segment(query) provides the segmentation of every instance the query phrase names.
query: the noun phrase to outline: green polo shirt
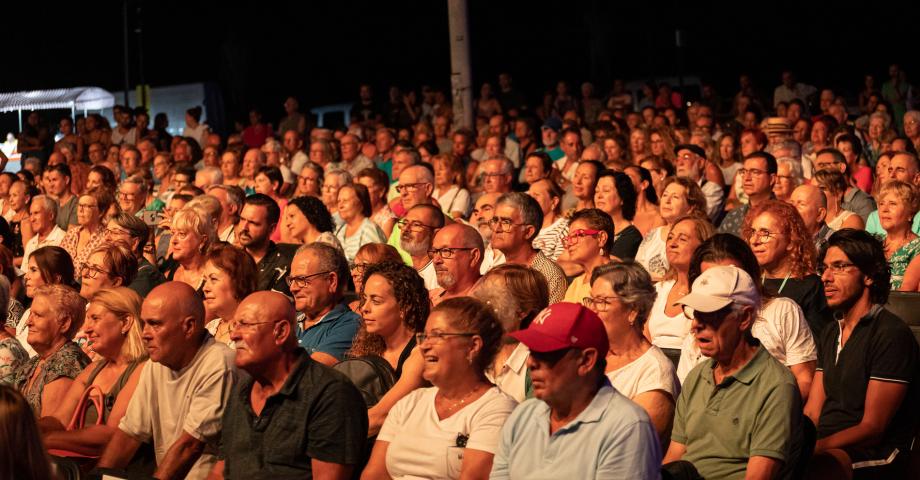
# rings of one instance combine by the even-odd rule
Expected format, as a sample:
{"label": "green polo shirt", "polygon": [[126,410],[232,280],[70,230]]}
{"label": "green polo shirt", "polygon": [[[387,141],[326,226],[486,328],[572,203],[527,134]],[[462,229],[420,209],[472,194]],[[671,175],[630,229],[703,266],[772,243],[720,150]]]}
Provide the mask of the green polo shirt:
{"label": "green polo shirt", "polygon": [[682,459],[692,463],[704,478],[732,479],[745,477],[747,462],[751,456],[765,456],[783,461],[785,465],[781,472],[787,472],[798,449],[801,433],[801,399],[795,379],[791,372],[760,346],[750,361],[732,376],[726,377],[719,386],[714,383],[713,369],[714,361],[710,359],[695,367],[687,376],[678,399],[671,439],[686,446],[687,451]]}

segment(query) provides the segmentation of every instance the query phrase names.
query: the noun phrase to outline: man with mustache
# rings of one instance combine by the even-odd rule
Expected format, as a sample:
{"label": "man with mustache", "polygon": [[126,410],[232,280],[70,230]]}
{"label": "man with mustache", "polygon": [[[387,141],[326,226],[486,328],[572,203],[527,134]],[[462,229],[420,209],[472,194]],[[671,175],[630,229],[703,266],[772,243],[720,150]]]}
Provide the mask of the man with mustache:
{"label": "man with mustache", "polygon": [[920,350],[908,326],[899,318],[882,307],[887,303],[890,287],[890,273],[881,243],[866,231],[843,229],[833,234],[818,259],[818,270],[824,285],[825,296],[838,321],[827,326],[816,340],[818,345],[818,364],[804,412],[817,426],[817,440],[806,478],[908,478],[906,466],[917,425],[915,410],[918,402],[918,370],[920,366]]}
{"label": "man with mustache", "polygon": [[445,217],[440,208],[427,204],[419,204],[412,207],[403,219],[396,223],[401,231],[400,238],[400,246],[411,258],[413,267],[418,271],[420,276],[424,279],[426,287],[429,291],[438,288],[438,283],[434,265],[428,254],[434,235],[445,225]]}
{"label": "man with mustache", "polygon": [[350,478],[356,465],[362,461],[368,426],[365,403],[360,393],[345,376],[311,359],[309,354],[298,346],[295,321],[295,312],[287,298],[276,292],[255,292],[244,299],[236,310],[231,337],[236,346],[235,365],[250,374],[235,386],[224,411],[220,453],[221,461],[216,465],[212,475],[228,479],[271,478],[324,478],[344,480]]}
{"label": "man with mustache", "polygon": [[495,265],[499,265],[504,263],[504,257],[501,251],[492,248],[491,244],[491,240],[493,232],[490,222],[493,215],[496,203],[501,194],[495,193],[485,193],[478,198],[471,213],[470,217],[469,224],[477,229],[481,236],[485,245],[485,249],[483,253],[483,260],[480,267],[480,273],[484,275],[488,271]]}
{"label": "man with mustache", "polygon": [[205,329],[203,304],[191,287],[181,282],[167,282],[153,289],[143,302],[141,310],[142,334],[151,361],[144,368],[126,412],[97,466],[105,468],[125,468],[142,443],[153,442],[157,463],[155,478],[205,478],[217,459],[216,454],[221,431],[221,420],[236,374],[233,351],[224,344],[215,341]]}
{"label": "man with mustache", "polygon": [[431,247],[428,251],[428,256],[434,265],[439,288],[430,291],[430,297],[434,305],[449,298],[464,296],[468,296],[471,289],[481,277],[480,270],[484,248],[483,241],[477,230],[470,226],[458,222],[444,227],[435,234]]}

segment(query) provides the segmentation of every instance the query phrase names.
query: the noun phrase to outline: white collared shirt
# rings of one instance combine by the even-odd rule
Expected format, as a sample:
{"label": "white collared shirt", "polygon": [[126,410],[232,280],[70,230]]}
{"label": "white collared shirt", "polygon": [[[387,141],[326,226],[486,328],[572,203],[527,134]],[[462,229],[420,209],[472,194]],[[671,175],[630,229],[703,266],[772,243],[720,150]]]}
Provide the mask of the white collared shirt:
{"label": "white collared shirt", "polygon": [[497,375],[493,375],[490,370],[485,371],[487,378],[500,388],[502,392],[510,396],[520,403],[526,399],[526,380],[527,370],[526,365],[529,354],[529,350],[522,342],[518,344],[497,373]]}

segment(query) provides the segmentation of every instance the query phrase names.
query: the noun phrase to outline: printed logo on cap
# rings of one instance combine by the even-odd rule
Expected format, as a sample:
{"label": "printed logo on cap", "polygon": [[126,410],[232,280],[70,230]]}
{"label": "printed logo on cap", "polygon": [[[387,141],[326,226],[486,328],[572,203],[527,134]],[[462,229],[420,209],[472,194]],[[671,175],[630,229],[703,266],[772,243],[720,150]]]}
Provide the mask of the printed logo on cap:
{"label": "printed logo on cap", "polygon": [[536,317],[534,318],[533,323],[538,325],[542,325],[545,321],[551,314],[553,312],[549,309],[551,308],[546,308]]}

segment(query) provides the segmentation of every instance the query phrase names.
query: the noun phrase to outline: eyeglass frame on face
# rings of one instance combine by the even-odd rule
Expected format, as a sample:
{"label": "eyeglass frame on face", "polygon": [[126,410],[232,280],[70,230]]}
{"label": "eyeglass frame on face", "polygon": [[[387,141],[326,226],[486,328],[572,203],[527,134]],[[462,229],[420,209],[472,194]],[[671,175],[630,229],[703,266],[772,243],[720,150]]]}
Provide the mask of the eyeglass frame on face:
{"label": "eyeglass frame on face", "polygon": [[547,352],[540,352],[530,351],[530,358],[537,362],[546,366],[547,368],[552,369],[556,367],[560,361],[561,361],[573,350],[579,350],[575,347],[571,347]]}
{"label": "eyeglass frame on face", "polygon": [[122,191],[117,191],[118,198],[128,200],[132,200],[137,197],[140,192],[135,192],[131,193]]}
{"label": "eyeglass frame on face", "polygon": [[334,273],[336,273],[332,271],[324,271],[308,275],[296,276],[290,276],[290,275],[285,278],[285,281],[289,287],[293,286],[296,284],[298,288],[306,288],[312,283],[312,279],[319,276]]}
{"label": "eyeglass frame on face", "polygon": [[829,270],[831,271],[832,275],[837,276],[842,275],[851,267],[857,267],[855,263],[839,261],[833,263],[829,265],[823,263],[816,265],[816,272],[819,277],[823,277],[825,272]]}
{"label": "eyeglass frame on face", "polygon": [[778,232],[771,232],[765,229],[760,229],[756,230],[752,228],[747,228],[742,230],[742,238],[749,240],[756,234],[757,238],[751,243],[755,243],[765,244],[769,243],[776,237],[784,233]]}
{"label": "eyeglass frame on face", "polygon": [[129,237],[131,237],[131,232],[126,230],[109,228],[105,227],[103,231],[104,236],[105,235],[125,235]]}
{"label": "eyeglass frame on face", "polygon": [[[86,262],[82,262],[80,265],[79,272],[81,278],[86,277],[92,279],[96,279],[99,273],[102,273],[106,275],[111,275],[111,272],[105,270],[95,265],[90,264]],[[90,273],[85,273],[85,271],[88,272]]]}
{"label": "eyeglass frame on face", "polygon": [[372,263],[354,263],[349,266],[350,271],[354,272],[360,275],[362,275],[371,264]]}
{"label": "eyeglass frame on face", "polygon": [[459,337],[472,337],[480,334],[473,332],[446,332],[434,331],[430,333],[422,332],[418,332],[414,334],[417,345],[421,345],[430,339],[434,344],[441,344],[446,337],[456,336]]}
{"label": "eyeglass frame on face", "polygon": [[429,185],[431,184],[428,182],[417,182],[415,183],[399,184],[395,186],[396,193],[402,194],[404,189],[408,192],[412,192],[417,191],[420,186]]}
{"label": "eyeglass frame on face", "polygon": [[617,296],[601,297],[593,297],[587,296],[582,299],[582,305],[589,309],[598,313],[602,313],[608,311],[610,305],[615,301],[621,300],[621,297]]}
{"label": "eyeglass frame on face", "polygon": [[[514,223],[512,219],[508,218],[502,218],[497,216],[493,216],[488,222],[490,226],[494,232],[510,232],[512,226],[524,226],[527,224],[521,223]],[[501,224],[501,229],[497,228]]]}
{"label": "eyeglass frame on face", "polygon": [[421,231],[424,228],[432,230],[436,230],[436,227],[424,224],[418,221],[410,221],[405,219],[399,219],[396,223],[400,226],[400,231],[409,231],[417,233]]}
{"label": "eyeglass frame on face", "polygon": [[453,259],[455,251],[468,251],[475,250],[475,247],[443,247],[441,248],[429,248],[427,251],[428,258],[433,260],[436,254],[443,259]]}
{"label": "eyeglass frame on face", "polygon": [[582,238],[590,236],[591,237],[595,237],[602,232],[601,230],[589,229],[576,229],[578,230],[571,231],[563,239],[566,245],[573,245],[577,244],[580,240]]}
{"label": "eyeglass frame on face", "polygon": [[90,210],[90,211],[96,208],[98,208],[98,205],[94,204],[91,205],[87,204],[82,204],[78,202],[77,207],[78,211],[83,210]]}

